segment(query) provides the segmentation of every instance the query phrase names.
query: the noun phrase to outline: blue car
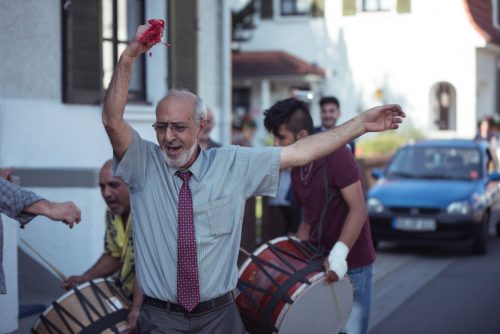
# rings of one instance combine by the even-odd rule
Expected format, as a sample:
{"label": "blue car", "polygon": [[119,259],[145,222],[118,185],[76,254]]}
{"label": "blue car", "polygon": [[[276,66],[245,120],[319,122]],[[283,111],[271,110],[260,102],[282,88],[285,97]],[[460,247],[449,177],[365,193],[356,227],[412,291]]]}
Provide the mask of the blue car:
{"label": "blue car", "polygon": [[500,216],[500,173],[487,171],[493,160],[486,142],[480,141],[452,139],[454,140],[426,140],[400,148],[394,155],[384,170],[375,170],[371,173],[378,181],[367,193],[367,206],[375,245],[382,240],[409,242],[417,242],[470,241],[474,252],[482,254],[486,253],[490,222],[496,224],[496,233],[500,237],[500,229],[498,223]]}

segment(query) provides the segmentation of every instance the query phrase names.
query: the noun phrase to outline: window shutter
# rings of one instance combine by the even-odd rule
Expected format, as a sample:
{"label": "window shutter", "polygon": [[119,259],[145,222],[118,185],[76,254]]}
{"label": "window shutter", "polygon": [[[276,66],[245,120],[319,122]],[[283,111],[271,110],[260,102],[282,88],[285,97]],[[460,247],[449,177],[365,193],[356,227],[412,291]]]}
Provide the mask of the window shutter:
{"label": "window shutter", "polygon": [[343,0],[343,14],[344,16],[355,15],[356,13],[356,0]]}
{"label": "window shutter", "polygon": [[311,15],[314,17],[323,17],[324,15],[324,0],[313,0],[311,6]]}
{"label": "window shutter", "polygon": [[62,84],[63,96],[63,102],[68,103],[93,104],[101,104],[103,90],[102,85],[101,16],[101,0],[73,0],[69,2],[62,0],[63,30],[62,42],[63,58]]}
{"label": "window shutter", "polygon": [[261,19],[272,19],[273,17],[273,0],[261,0],[260,3],[260,9]]}
{"label": "window shutter", "polygon": [[397,0],[397,12],[400,13],[410,13],[411,11],[411,0]]}
{"label": "window shutter", "polygon": [[168,48],[169,52],[169,86],[173,88],[185,88],[196,94],[197,92],[197,60],[198,56],[197,51],[197,0],[184,0],[182,1],[169,1],[170,24],[169,37],[169,41],[173,47]]}

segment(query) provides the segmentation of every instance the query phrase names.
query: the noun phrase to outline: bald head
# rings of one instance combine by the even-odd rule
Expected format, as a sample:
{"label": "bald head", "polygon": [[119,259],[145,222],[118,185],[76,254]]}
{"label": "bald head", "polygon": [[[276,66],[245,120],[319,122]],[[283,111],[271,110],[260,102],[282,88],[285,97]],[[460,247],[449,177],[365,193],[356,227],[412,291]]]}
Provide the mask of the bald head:
{"label": "bald head", "polygon": [[101,194],[111,212],[121,215],[123,220],[127,221],[130,210],[130,203],[128,187],[121,178],[114,176],[112,170],[112,160],[107,160],[101,168],[99,176],[99,185],[101,192]]}
{"label": "bald head", "polygon": [[110,159],[108,160],[103,164],[101,168],[100,173],[102,173],[106,170],[112,171],[112,165],[113,161],[114,160]]}
{"label": "bald head", "polygon": [[177,101],[181,102],[183,106],[189,105],[193,113],[193,115],[196,125],[199,125],[202,120],[206,119],[207,115],[207,109],[202,99],[196,95],[187,90],[183,90],[171,89],[164,98],[159,101],[156,110],[156,115],[157,121],[159,118],[159,113],[161,113],[167,105],[167,102]]}

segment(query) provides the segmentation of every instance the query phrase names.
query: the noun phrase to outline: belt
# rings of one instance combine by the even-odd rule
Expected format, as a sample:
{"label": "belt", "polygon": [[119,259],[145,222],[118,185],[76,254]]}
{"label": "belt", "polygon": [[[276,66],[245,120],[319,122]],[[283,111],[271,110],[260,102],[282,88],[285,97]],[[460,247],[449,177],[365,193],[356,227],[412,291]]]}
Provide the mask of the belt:
{"label": "belt", "polygon": [[187,314],[191,315],[196,314],[207,313],[212,311],[222,306],[224,306],[234,301],[234,297],[232,291],[211,300],[200,303],[191,311],[189,312],[181,305],[165,301],[148,296],[144,296],[144,304],[147,305],[166,310],[167,312],[171,312]]}

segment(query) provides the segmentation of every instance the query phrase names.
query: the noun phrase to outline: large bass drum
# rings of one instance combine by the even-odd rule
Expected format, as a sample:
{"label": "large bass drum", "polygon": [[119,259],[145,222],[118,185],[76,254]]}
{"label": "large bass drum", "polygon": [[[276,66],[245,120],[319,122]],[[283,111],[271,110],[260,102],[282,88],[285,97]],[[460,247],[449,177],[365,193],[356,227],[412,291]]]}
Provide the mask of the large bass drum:
{"label": "large bass drum", "polygon": [[258,248],[243,264],[240,269],[236,301],[246,329],[250,333],[283,333],[287,334],[322,333],[338,333],[345,324],[353,303],[353,288],[348,278],[328,285],[324,283],[325,275],[322,267],[323,257],[320,251],[310,243],[287,237],[281,237],[272,240]]}
{"label": "large bass drum", "polygon": [[121,333],[125,330],[127,323],[127,317],[129,310],[129,302],[115,283],[110,279],[100,278],[80,285],[71,290],[52,303],[43,313],[35,323],[32,329],[32,333],[38,334],[67,333],[95,334],[100,333],[104,334]]}

